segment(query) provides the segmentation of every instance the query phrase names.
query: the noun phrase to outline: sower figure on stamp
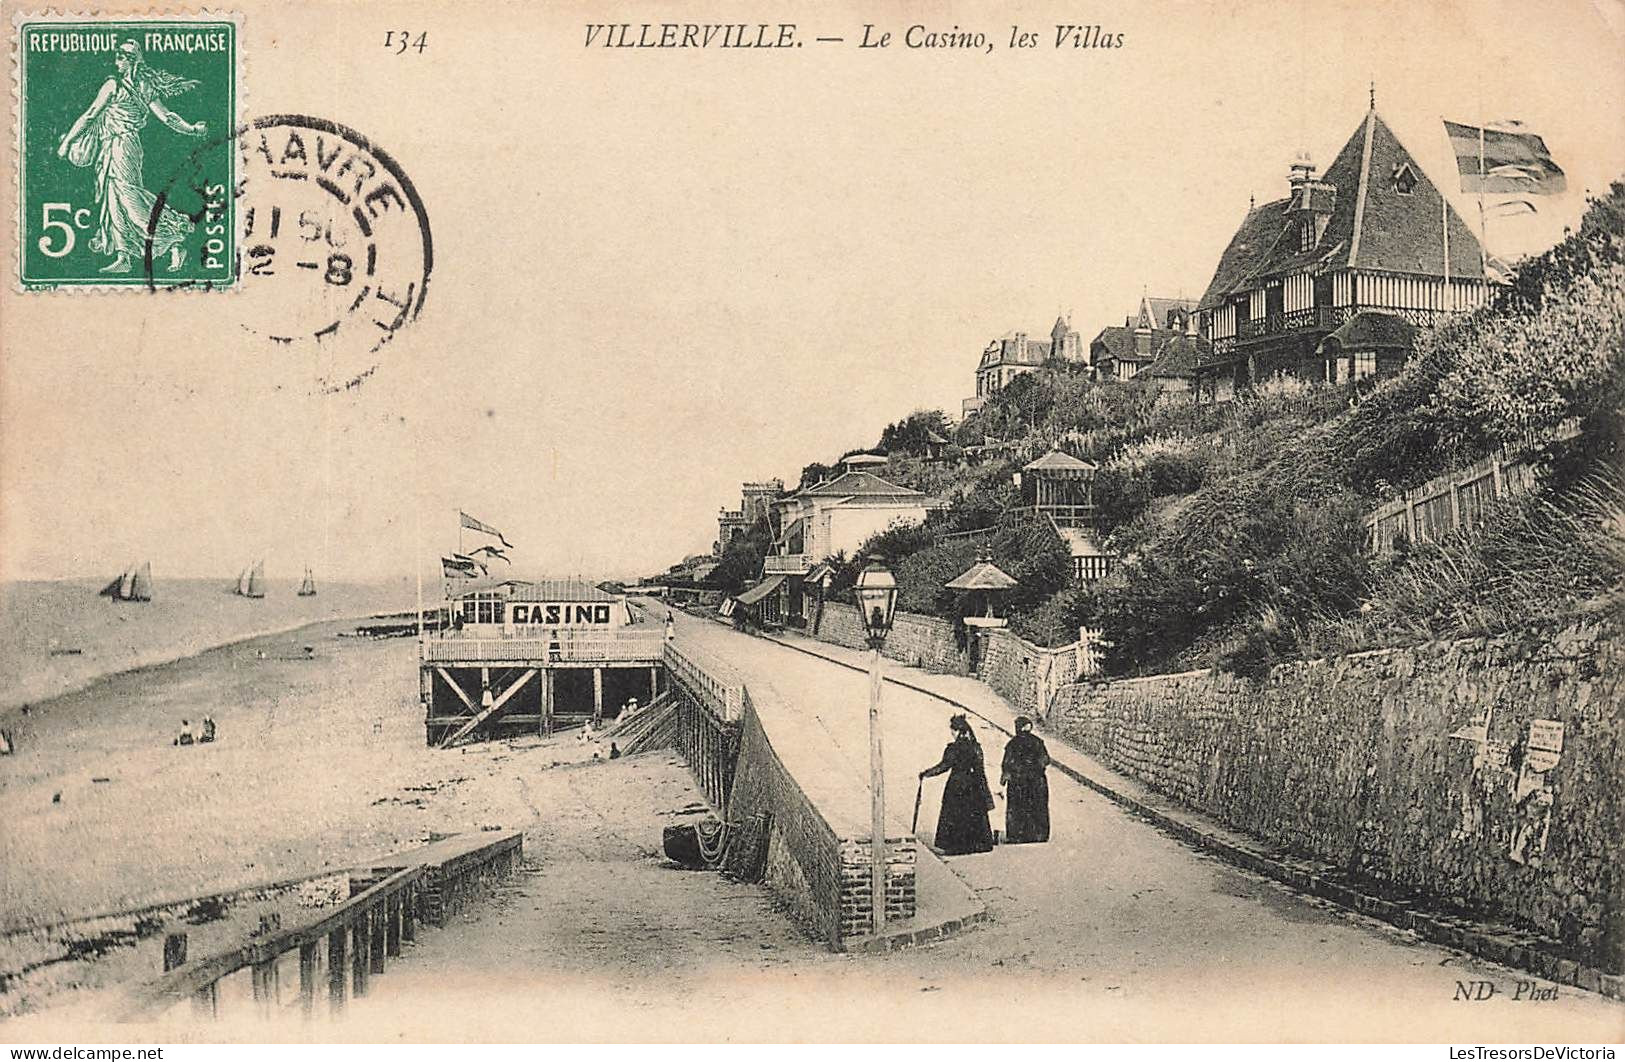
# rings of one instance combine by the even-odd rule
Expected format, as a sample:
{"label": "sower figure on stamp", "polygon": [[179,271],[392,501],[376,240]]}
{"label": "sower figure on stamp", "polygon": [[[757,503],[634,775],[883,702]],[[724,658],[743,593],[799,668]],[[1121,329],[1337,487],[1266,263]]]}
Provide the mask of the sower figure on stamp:
{"label": "sower figure on stamp", "polygon": [[1050,761],[1044,742],[1032,732],[1032,720],[1024,715],[1015,720],[1017,734],[1006,744],[1002,763],[1001,786],[1005,788],[1007,797],[1006,838],[1011,843],[1044,842],[1049,840],[1050,826],[1047,779],[1045,770]]}
{"label": "sower figure on stamp", "polygon": [[965,716],[961,714],[952,717],[949,724],[954,737],[945,749],[941,762],[919,773],[921,779],[948,773],[941,810],[936,827],[935,846],[943,855],[957,855],[991,851],[993,844],[989,815],[994,802],[986,778],[983,753]]}
{"label": "sower figure on stamp", "polygon": [[[94,100],[63,137],[56,153],[80,167],[95,165],[99,225],[89,244],[98,253],[115,255],[114,261],[100,271],[107,273],[129,273],[134,258],[143,256],[157,196],[144,186],[141,132],[151,114],[176,133],[201,137],[207,131],[205,122],[188,123],[168,108],[162,100],[188,91],[198,83],[147,66],[135,41],[123,41],[115,53],[116,75],[107,79]],[[153,258],[169,255],[168,269],[178,270],[184,258],[182,242],[196,227],[189,219],[166,205],[151,232]]]}

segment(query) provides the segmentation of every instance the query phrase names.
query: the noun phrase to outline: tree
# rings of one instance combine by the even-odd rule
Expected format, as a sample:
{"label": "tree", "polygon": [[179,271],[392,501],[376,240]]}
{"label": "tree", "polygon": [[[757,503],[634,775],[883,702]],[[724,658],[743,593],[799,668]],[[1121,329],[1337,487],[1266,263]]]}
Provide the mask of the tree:
{"label": "tree", "polygon": [[947,419],[941,409],[928,410],[917,410],[902,420],[888,425],[883,431],[878,444],[880,450],[889,454],[897,452],[919,455],[927,454],[930,434],[946,438],[951,429]]}
{"label": "tree", "polygon": [[802,469],[798,486],[802,488],[809,487],[829,478],[832,470],[829,466],[819,462],[813,462],[808,464]]}

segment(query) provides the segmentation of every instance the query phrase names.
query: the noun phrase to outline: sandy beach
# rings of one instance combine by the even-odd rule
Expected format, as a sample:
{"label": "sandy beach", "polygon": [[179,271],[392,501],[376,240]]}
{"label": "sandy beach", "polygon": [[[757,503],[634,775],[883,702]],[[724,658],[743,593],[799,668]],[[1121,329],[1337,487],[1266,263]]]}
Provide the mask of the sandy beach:
{"label": "sandy beach", "polygon": [[[407,785],[429,792],[457,785],[464,775],[458,753],[434,755],[424,748],[417,703],[412,639],[378,641],[338,637],[354,624],[332,622],[216,648],[178,661],[109,676],[79,691],[7,713],[18,752],[0,762],[0,811],[7,825],[0,843],[0,908],[5,930],[134,907],[342,866],[415,842],[428,833],[477,826],[481,808],[429,822]],[[206,713],[217,721],[219,737],[214,744],[178,748],[171,743],[183,718],[196,724]]]}
{"label": "sandy beach", "polygon": [[[0,944],[0,971],[22,967],[21,944],[28,929],[266,884],[373,861],[440,835],[496,827],[533,829],[562,814],[579,821],[581,835],[611,806],[642,822],[632,838],[640,857],[658,861],[659,823],[694,817],[703,807],[680,760],[668,752],[612,764],[590,762],[591,750],[569,734],[470,745],[447,751],[426,749],[417,697],[414,640],[346,637],[354,623],[325,623],[212,649],[186,659],[108,676],[81,690],[8,713],[19,752],[0,761],[0,919],[0,932],[19,934],[13,956]],[[75,964],[13,981],[7,1014],[67,1003],[82,1014],[116,980],[156,974],[155,937],[133,950],[119,948],[93,966]],[[207,713],[219,724],[214,744],[177,747],[171,742],[182,718],[199,721]],[[198,948],[231,927],[225,924],[194,934]]]}

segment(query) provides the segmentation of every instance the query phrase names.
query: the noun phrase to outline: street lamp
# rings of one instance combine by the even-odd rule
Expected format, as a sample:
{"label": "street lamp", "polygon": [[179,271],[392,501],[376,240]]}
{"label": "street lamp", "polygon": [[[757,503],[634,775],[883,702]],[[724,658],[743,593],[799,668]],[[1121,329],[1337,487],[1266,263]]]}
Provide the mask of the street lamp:
{"label": "street lamp", "polygon": [[878,937],[883,932],[885,920],[887,863],[886,854],[882,742],[880,716],[882,647],[893,623],[898,592],[897,580],[884,564],[877,561],[870,563],[858,577],[854,589],[870,652],[869,669],[870,684],[869,719],[871,774],[871,895],[874,934]]}

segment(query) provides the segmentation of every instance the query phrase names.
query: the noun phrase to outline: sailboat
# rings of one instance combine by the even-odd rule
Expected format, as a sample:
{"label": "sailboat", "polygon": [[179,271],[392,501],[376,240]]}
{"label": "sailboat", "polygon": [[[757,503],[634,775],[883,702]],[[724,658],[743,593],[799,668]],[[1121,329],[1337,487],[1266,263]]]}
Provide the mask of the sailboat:
{"label": "sailboat", "polygon": [[317,592],[314,582],[312,570],[307,566],[305,570],[303,582],[297,592],[297,595],[302,597],[311,596],[315,596]]}
{"label": "sailboat", "polygon": [[118,601],[151,602],[152,577],[150,561],[139,565],[132,564],[100,591],[99,595]]}
{"label": "sailboat", "polygon": [[240,596],[256,599],[263,598],[265,594],[265,585],[264,562],[263,559],[244,569],[240,575],[235,592]]}

